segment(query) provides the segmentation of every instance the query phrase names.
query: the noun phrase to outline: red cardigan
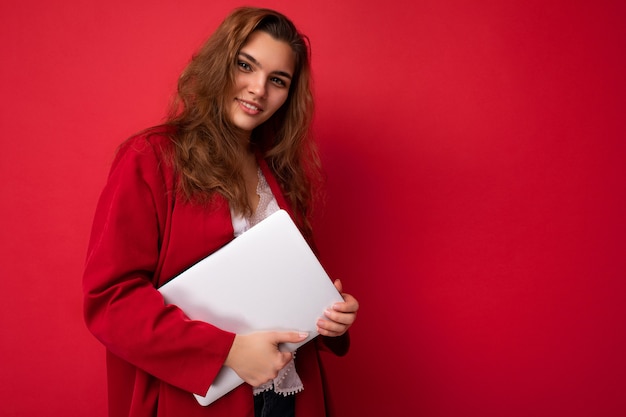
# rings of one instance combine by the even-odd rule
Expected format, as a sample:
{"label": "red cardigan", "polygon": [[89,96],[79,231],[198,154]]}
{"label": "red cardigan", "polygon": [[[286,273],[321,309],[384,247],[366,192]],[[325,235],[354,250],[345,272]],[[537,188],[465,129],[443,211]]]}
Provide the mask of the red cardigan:
{"label": "red cardigan", "polygon": [[[233,239],[233,230],[228,203],[222,196],[216,196],[209,207],[187,203],[176,197],[174,173],[163,154],[173,147],[169,139],[159,134],[143,134],[129,140],[119,150],[96,210],[83,280],[85,320],[89,329],[106,346],[108,379],[109,413],[111,417],[197,416],[232,417],[254,416],[251,386],[244,384],[206,408],[198,405],[191,393],[205,394],[227,356],[235,335],[203,322],[188,320],[179,308],[165,304],[157,288],[179,273]],[[296,397],[296,416],[302,417],[326,416],[323,384],[318,349],[328,347],[336,354],[344,354],[348,347],[348,337],[333,339],[320,337],[299,349],[296,366],[305,388]],[[274,177],[265,162],[260,159],[259,164],[281,208],[290,209]]]}

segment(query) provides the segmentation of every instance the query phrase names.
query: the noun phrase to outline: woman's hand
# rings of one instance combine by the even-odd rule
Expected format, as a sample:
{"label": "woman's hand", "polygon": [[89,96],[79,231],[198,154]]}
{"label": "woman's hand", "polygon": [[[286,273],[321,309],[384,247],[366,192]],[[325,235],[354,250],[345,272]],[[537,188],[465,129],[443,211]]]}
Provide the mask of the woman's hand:
{"label": "woman's hand", "polygon": [[351,325],[354,323],[359,306],[358,302],[352,295],[342,292],[342,285],[340,280],[335,280],[334,285],[341,294],[345,302],[335,303],[331,308],[327,309],[324,313],[325,318],[318,319],[317,324],[317,331],[320,335],[334,337],[340,336],[347,332]]}
{"label": "woman's hand", "polygon": [[254,387],[259,386],[275,378],[280,370],[292,359],[292,353],[279,351],[278,346],[282,343],[295,343],[303,341],[308,335],[307,333],[289,332],[259,332],[246,335],[236,335],[224,365],[230,367],[247,383]]}

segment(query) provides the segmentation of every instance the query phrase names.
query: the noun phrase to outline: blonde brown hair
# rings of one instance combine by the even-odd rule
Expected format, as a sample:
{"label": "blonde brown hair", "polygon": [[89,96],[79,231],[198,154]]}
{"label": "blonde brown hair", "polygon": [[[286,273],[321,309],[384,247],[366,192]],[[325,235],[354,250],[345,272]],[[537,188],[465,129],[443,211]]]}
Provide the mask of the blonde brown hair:
{"label": "blonde brown hair", "polygon": [[310,232],[309,217],[313,195],[321,179],[318,155],[310,134],[313,106],[311,89],[308,39],[299,33],[291,21],[282,14],[268,9],[244,7],[234,10],[221,24],[192,59],[179,79],[177,98],[171,109],[167,125],[173,127],[172,139],[175,144],[174,164],[180,176],[180,192],[191,201],[208,202],[214,193],[222,194],[236,211],[250,214],[242,171],[242,145],[238,128],[233,125],[227,116],[228,94],[233,83],[238,53],[252,32],[261,31],[290,45],[295,55],[295,68],[287,100],[271,118],[252,132],[251,143],[265,158],[276,177],[297,218],[296,220],[305,231]]}

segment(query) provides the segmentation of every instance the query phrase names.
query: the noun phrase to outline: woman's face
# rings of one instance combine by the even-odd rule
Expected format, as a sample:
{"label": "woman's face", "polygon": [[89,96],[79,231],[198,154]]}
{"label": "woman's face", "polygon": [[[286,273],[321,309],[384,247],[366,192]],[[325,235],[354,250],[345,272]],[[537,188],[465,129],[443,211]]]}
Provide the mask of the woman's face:
{"label": "woman's face", "polygon": [[289,45],[285,42],[274,39],[268,33],[257,31],[252,33],[238,54],[231,104],[226,108],[232,124],[249,133],[272,116],[284,103],[288,97],[290,84],[294,73],[295,61],[295,54]]}

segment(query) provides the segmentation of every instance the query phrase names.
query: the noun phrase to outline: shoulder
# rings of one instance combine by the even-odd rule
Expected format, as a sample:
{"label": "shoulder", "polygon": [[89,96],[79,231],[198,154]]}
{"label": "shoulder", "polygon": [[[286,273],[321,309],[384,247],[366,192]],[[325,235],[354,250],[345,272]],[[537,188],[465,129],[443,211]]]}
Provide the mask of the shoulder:
{"label": "shoulder", "polygon": [[126,169],[169,172],[173,172],[174,158],[175,150],[173,140],[174,130],[164,126],[160,126],[147,129],[131,137],[122,143],[118,148],[112,166],[111,173],[118,169]]}
{"label": "shoulder", "polygon": [[140,158],[143,156],[152,156],[162,160],[171,157],[174,151],[174,145],[172,141],[174,130],[165,126],[160,126],[147,129],[131,137],[121,144],[117,151],[116,160],[123,158]]}
{"label": "shoulder", "polygon": [[174,175],[174,146],[172,139],[174,131],[167,127],[156,127],[148,129],[129,138],[118,147],[109,175],[109,181],[117,179],[121,181],[137,181],[153,185],[164,186],[168,189],[173,189]]}

